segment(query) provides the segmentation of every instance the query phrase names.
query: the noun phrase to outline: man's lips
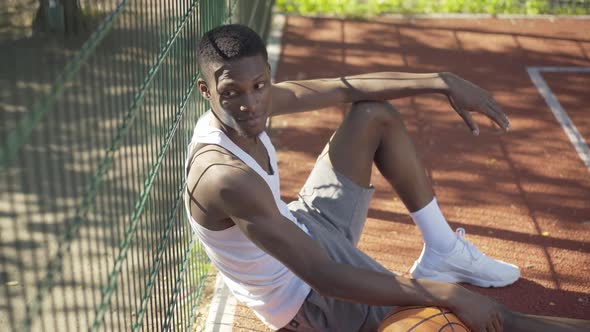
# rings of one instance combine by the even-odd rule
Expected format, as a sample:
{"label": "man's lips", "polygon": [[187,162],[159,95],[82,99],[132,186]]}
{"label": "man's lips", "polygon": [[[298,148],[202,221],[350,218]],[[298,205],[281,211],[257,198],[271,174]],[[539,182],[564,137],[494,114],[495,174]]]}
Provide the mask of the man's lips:
{"label": "man's lips", "polygon": [[262,116],[262,114],[260,114],[258,115],[245,118],[237,119],[238,122],[247,122],[259,120]]}

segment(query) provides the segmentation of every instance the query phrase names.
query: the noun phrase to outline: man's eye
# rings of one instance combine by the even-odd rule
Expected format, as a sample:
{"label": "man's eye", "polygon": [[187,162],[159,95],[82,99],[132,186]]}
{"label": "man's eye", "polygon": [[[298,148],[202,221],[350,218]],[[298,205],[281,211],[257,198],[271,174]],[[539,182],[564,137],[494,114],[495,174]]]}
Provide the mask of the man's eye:
{"label": "man's eye", "polygon": [[226,91],[222,92],[222,96],[227,97],[233,97],[237,95],[237,92],[234,90],[228,90],[230,91]]}
{"label": "man's eye", "polygon": [[256,84],[255,87],[256,89],[260,89],[264,87],[266,85],[265,82],[260,82]]}

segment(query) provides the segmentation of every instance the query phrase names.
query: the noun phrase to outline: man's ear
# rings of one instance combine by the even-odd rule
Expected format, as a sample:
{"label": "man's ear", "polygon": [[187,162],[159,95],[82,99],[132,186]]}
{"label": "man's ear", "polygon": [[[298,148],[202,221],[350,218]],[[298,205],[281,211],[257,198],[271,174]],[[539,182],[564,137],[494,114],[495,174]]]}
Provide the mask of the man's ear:
{"label": "man's ear", "polygon": [[200,78],[197,83],[199,91],[200,91],[202,96],[208,100],[211,98],[211,95],[208,87],[207,84],[204,79]]}

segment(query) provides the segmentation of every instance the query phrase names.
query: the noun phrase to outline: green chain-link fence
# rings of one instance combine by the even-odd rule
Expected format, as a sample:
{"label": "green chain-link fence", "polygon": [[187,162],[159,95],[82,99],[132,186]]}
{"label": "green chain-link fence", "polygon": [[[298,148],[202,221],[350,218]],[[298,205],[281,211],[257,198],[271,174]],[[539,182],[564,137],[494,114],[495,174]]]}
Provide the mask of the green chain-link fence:
{"label": "green chain-link fence", "polygon": [[186,220],[182,198],[186,147],[196,120],[208,107],[194,88],[198,75],[196,49],[198,39],[203,32],[224,22],[237,21],[248,24],[267,36],[273,0],[5,0],[0,5],[0,330],[6,331],[66,331],[191,330],[208,266],[207,258],[193,236]]}

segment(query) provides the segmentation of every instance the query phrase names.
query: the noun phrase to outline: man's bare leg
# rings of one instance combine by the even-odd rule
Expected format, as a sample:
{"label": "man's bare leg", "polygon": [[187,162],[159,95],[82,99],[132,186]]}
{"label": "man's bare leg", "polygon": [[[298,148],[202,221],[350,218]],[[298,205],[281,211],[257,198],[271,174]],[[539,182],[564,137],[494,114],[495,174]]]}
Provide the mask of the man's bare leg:
{"label": "man's bare leg", "polygon": [[354,104],[341,125],[337,130],[329,143],[329,156],[334,169],[360,185],[367,187],[370,183],[372,166],[374,161],[383,175],[390,182],[409,211],[417,211],[433,200],[433,192],[425,170],[418,159],[412,142],[407,133],[400,114],[393,106],[386,102],[360,102]]}
{"label": "man's bare leg", "polygon": [[368,186],[371,178],[371,170],[374,163],[396,191],[410,213],[412,218],[420,230],[424,243],[431,249],[441,252],[448,253],[456,244],[457,236],[444,217],[433,194],[433,190],[424,168],[418,158],[413,144],[407,132],[401,115],[389,102],[359,102],[353,104],[345,119],[335,133],[328,146],[330,159],[335,169],[362,186]]}

